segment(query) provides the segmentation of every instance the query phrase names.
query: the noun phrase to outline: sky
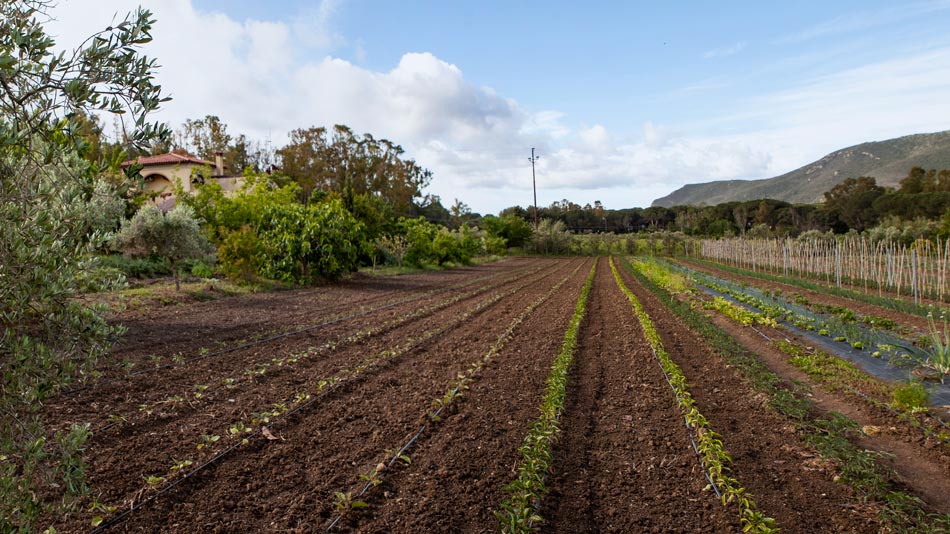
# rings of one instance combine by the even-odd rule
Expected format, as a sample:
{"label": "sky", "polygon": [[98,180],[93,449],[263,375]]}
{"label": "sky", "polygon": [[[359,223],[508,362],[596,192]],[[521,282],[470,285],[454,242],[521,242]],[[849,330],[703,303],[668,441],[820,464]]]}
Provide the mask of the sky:
{"label": "sky", "polygon": [[482,215],[532,203],[531,147],[539,156],[536,167],[537,199],[540,207],[565,199],[582,205],[599,200],[609,209],[644,206],[686,184],[731,179],[763,179],[791,171],[838,149],[868,141],[950,129],[950,0],[890,1],[703,2],[523,1],[243,0],[59,0],[46,27],[64,50],[142,4],[158,19],[144,52],[159,61],[156,79],[172,98],[155,117],[177,129],[185,120],[217,115],[230,131],[280,148],[292,129],[341,124],[400,144],[416,162],[434,173],[426,193],[439,195],[447,207],[457,198]]}

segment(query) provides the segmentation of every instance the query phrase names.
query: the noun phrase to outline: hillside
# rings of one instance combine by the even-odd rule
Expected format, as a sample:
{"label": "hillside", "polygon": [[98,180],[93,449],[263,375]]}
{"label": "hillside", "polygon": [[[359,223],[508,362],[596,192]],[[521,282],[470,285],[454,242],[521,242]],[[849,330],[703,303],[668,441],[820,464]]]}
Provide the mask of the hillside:
{"label": "hillside", "polygon": [[812,163],[780,176],[758,180],[736,180],[689,184],[664,197],[655,200],[652,205],[667,207],[678,205],[712,205],[724,202],[770,198],[796,203],[813,203],[821,201],[824,193],[848,177],[874,176],[881,185],[896,186],[912,167],[944,169],[950,168],[950,130],[936,133],[911,135],[883,141],[864,143],[833,152]]}

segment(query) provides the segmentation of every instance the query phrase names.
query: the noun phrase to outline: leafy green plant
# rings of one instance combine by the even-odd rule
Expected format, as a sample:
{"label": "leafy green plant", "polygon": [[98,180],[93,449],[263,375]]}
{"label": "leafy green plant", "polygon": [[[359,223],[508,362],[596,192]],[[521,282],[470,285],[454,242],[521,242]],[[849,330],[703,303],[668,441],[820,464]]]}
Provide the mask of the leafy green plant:
{"label": "leafy green plant", "polygon": [[629,300],[640,323],[646,338],[667,378],[690,428],[695,431],[697,448],[702,459],[703,465],[710,478],[722,491],[722,505],[733,502],[738,505],[744,532],[757,532],[768,533],[777,531],[774,519],[767,517],[756,509],[756,505],[750,493],[731,476],[729,466],[731,459],[726,453],[721,437],[711,429],[707,419],[701,414],[690,393],[685,376],[680,368],[667,353],[660,337],[651,319],[636,296],[626,287],[612,257],[610,263],[617,285]]}
{"label": "leafy green plant", "polygon": [[187,460],[173,460],[173,464],[170,470],[172,471],[181,470],[193,464],[192,460],[185,459]]}
{"label": "leafy green plant", "polygon": [[586,312],[587,301],[596,270],[596,263],[590,271],[576,303],[573,316],[565,333],[561,348],[547,378],[541,404],[541,414],[532,424],[519,450],[522,458],[517,469],[518,478],[504,488],[509,495],[495,514],[502,532],[524,532],[543,520],[534,510],[534,506],[547,491],[543,477],[548,473],[553,457],[553,447],[560,431],[559,421],[565,397],[569,369],[573,360],[580,324]]}
{"label": "leafy green plant", "polygon": [[893,388],[891,399],[891,403],[895,408],[912,412],[928,411],[930,404],[930,393],[922,383],[918,381],[911,381]]}
{"label": "leafy green plant", "polygon": [[932,314],[928,316],[930,329],[930,336],[929,340],[931,345],[930,349],[926,354],[924,364],[928,367],[939,373],[941,382],[944,383],[945,378],[950,372],[950,327],[945,316],[940,316],[943,324],[942,331],[938,328]]}
{"label": "leafy green plant", "polygon": [[197,449],[201,449],[212,445],[220,440],[220,436],[215,435],[201,434],[201,442],[197,445]]}
{"label": "leafy green plant", "polygon": [[354,511],[359,509],[366,508],[369,506],[365,501],[359,500],[353,498],[352,492],[334,492],[334,508],[338,517],[342,519],[347,517]]}

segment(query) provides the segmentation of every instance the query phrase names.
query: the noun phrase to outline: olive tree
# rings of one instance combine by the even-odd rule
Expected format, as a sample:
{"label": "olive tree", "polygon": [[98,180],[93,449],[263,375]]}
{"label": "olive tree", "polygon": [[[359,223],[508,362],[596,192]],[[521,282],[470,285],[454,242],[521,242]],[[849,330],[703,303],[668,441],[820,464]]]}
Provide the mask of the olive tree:
{"label": "olive tree", "polygon": [[50,3],[45,0],[6,0],[0,3],[0,506],[0,532],[33,532],[41,515],[60,512],[86,491],[80,454],[89,427],[75,424],[69,431],[48,435],[39,416],[44,400],[70,383],[90,377],[97,358],[106,352],[117,330],[104,320],[104,309],[74,297],[87,285],[96,266],[92,252],[105,237],[87,214],[95,192],[95,179],[103,164],[91,164],[81,157],[89,146],[78,133],[82,115],[99,112],[117,113],[128,123],[130,140],[144,148],[152,138],[168,136],[166,127],[147,122],[147,116],[163,102],[160,87],[153,83],[154,62],[141,55],[139,47],[150,40],[151,14],[141,9],[93,36],[70,52],[57,52],[53,39],[45,31]]}
{"label": "olive tree", "polygon": [[181,260],[206,257],[213,252],[213,248],[201,230],[192,208],[184,204],[180,204],[166,214],[156,206],[150,205],[141,209],[129,220],[123,221],[122,226],[112,239],[112,246],[131,256],[164,258],[171,264],[177,290],[181,291],[178,265]]}

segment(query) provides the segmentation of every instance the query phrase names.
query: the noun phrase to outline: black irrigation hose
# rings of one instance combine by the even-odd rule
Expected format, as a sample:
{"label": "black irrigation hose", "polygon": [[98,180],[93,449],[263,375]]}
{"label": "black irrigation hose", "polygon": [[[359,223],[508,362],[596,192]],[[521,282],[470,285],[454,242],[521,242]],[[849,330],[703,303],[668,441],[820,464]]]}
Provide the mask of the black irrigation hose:
{"label": "black irrigation hose", "polygon": [[[423,434],[431,422],[438,420],[442,412],[449,405],[443,404],[429,416],[430,422],[424,423],[419,429],[389,460],[386,464],[387,470],[391,469],[400,458]],[[569,279],[577,271],[576,267],[565,279],[555,285],[551,292],[545,295],[537,304],[530,307],[532,311],[549,298],[552,293]],[[365,483],[363,487],[353,498],[357,498],[366,494],[373,486],[373,481],[370,480]],[[326,532],[332,531],[338,523],[342,520],[342,516],[337,515],[326,528]],[[461,383],[448,393],[448,397],[453,397],[458,394],[461,389],[462,385]]]}
{"label": "black irrigation hose", "polygon": [[[693,434],[693,432],[688,420],[683,414],[685,424],[691,444],[699,464],[711,487],[720,500],[722,496],[721,491],[711,477],[704,463]],[[671,388],[678,402],[679,396],[668,375],[662,365],[651,343],[650,347],[656,361],[668,384]]]}
{"label": "black irrigation hose", "polygon": [[[130,507],[108,521],[100,525],[91,532],[94,534],[105,531],[123,521],[133,513],[171,490],[185,480],[190,478],[232,453],[251,439],[262,435],[262,429],[260,428],[216,455],[210,459],[145,499]],[[340,380],[330,385],[324,391],[285,413],[281,421],[284,421],[332,393],[344,385],[352,382]],[[429,336],[418,340],[404,347],[401,352],[406,353],[424,344],[453,327],[455,325],[446,325],[436,330]],[[520,286],[517,290],[525,286]],[[499,300],[504,296],[499,296]]]}
{"label": "black irrigation hose", "polygon": [[[330,325],[357,317],[383,309],[390,305],[381,307],[366,311],[364,314],[352,315],[340,318],[314,326],[314,328]],[[90,435],[101,433],[120,424],[122,421],[113,421],[97,429],[90,431]],[[536,274],[545,268],[541,267],[522,275],[516,276],[505,280],[505,282],[512,282],[528,276]],[[454,286],[448,289],[458,289],[474,283],[481,279],[477,279],[464,284]],[[466,297],[475,296],[491,289],[490,287],[486,289],[473,292]],[[446,291],[444,288],[443,290],[427,295],[431,296]],[[251,343],[250,345],[267,342],[269,340],[260,340],[259,342]],[[202,359],[202,357],[187,360],[190,362]],[[234,347],[232,351],[238,350],[242,347]],[[392,304],[406,303],[401,301]],[[544,274],[541,278],[548,276]],[[203,357],[208,357],[211,355],[206,355]]]}
{"label": "black irrigation hose", "polygon": [[[363,316],[403,304],[409,303],[463,287],[491,278],[491,275],[474,279],[465,283],[427,292],[417,296],[392,302],[378,307],[372,308],[305,327],[243,344],[187,359],[184,361],[190,363],[219,356],[293,336]],[[117,382],[138,376],[180,365],[180,363],[171,363],[146,369],[120,377],[62,391],[60,396],[68,396],[102,385]],[[539,272],[543,267],[534,271]]]}

